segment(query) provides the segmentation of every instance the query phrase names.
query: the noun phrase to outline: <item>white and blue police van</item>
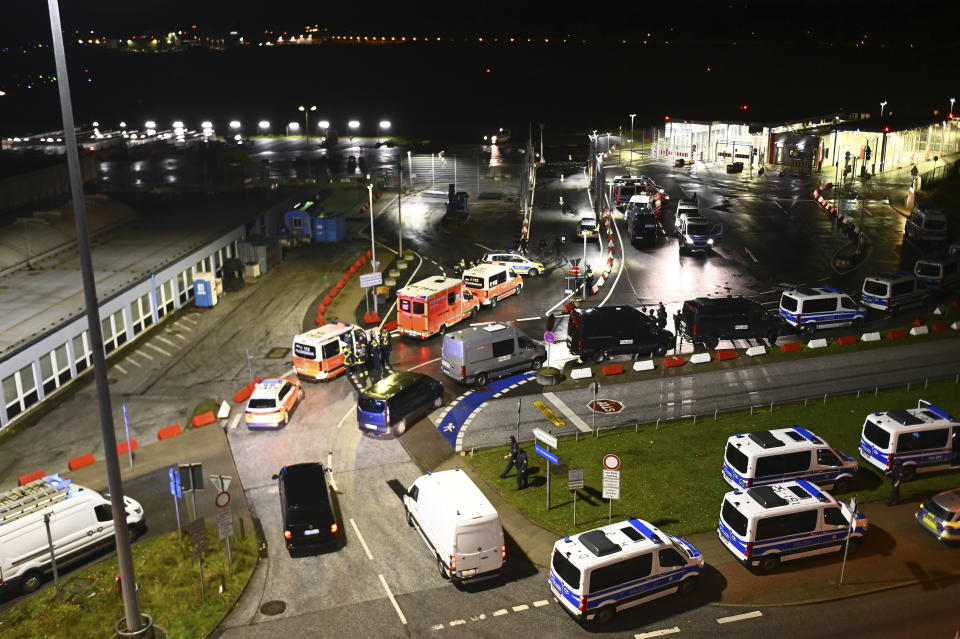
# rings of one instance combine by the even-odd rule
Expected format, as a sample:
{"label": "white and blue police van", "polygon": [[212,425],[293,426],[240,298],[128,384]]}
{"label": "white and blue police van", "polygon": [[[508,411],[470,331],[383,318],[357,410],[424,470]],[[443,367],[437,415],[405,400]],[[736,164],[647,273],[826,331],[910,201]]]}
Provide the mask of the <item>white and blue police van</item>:
{"label": "white and blue police van", "polygon": [[609,622],[619,611],[675,592],[686,596],[695,590],[704,562],[701,552],[689,542],[661,531],[649,522],[635,518],[604,526],[573,536],[568,536],[555,542],[551,562],[550,589],[564,609],[577,619],[602,624]]}
{"label": "white and blue police van", "polygon": [[784,291],[780,298],[779,313],[785,322],[802,330],[808,334],[813,334],[817,329],[851,325],[855,328],[862,326],[866,312],[848,295],[833,287],[811,288],[802,287],[796,289]]}
{"label": "white and blue police van", "polygon": [[920,279],[913,274],[902,270],[888,273],[867,276],[864,280],[860,297],[860,302],[863,306],[881,311],[892,312],[905,308],[922,305],[926,300],[929,294]]}
{"label": "white and blue police van", "polygon": [[849,491],[860,466],[853,456],[840,449],[832,447],[809,430],[796,425],[790,428],[775,429],[731,436],[727,442],[722,473],[724,480],[735,489],[744,489],[756,486],[803,479],[839,494]]}
{"label": "white and blue police van", "polygon": [[843,550],[849,542],[848,552],[856,552],[868,527],[868,522],[863,513],[821,491],[809,481],[799,480],[728,492],[723,498],[717,531],[722,544],[744,565],[766,572],[773,570],[782,562]]}
{"label": "white and blue police van", "polygon": [[910,481],[917,473],[960,468],[960,424],[949,414],[922,398],[915,409],[900,409],[873,413],[867,416],[863,426],[859,448],[860,455],[868,462],[880,470],[886,472],[899,462],[902,466],[902,481]]}
{"label": "white and blue police van", "polygon": [[947,220],[946,215],[941,211],[920,207],[916,207],[912,212],[905,226],[905,234],[914,240],[936,242],[945,240],[946,236]]}
{"label": "white and blue police van", "polygon": [[952,255],[938,259],[917,259],[914,268],[914,273],[928,289],[948,289],[960,284],[960,256]]}

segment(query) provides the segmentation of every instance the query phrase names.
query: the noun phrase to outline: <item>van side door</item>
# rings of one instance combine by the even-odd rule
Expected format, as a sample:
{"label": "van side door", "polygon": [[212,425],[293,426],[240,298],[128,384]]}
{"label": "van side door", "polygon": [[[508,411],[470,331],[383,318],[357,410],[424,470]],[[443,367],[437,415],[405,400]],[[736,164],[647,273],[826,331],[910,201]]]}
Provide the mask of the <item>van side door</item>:
{"label": "van side door", "polygon": [[662,576],[658,581],[659,586],[678,583],[684,575],[683,568],[687,565],[687,561],[674,547],[665,547],[657,551],[658,563],[658,574]]}
{"label": "van side door", "polygon": [[839,507],[835,506],[827,506],[822,509],[821,531],[823,531],[822,537],[822,541],[840,541],[845,539],[849,530],[849,522]]}

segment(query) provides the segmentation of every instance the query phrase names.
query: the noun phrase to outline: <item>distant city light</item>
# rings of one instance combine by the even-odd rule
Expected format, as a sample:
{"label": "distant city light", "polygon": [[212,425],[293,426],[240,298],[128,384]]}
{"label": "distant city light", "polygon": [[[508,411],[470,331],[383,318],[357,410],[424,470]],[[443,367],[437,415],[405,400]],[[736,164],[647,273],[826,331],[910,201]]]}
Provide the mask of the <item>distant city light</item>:
{"label": "distant city light", "polygon": [[183,121],[173,121],[173,128],[177,129],[178,128],[182,129],[183,127],[184,129],[184,125]]}
{"label": "distant city light", "polygon": [[205,129],[208,129],[213,127],[212,122],[208,120],[206,120],[201,123],[201,127]]}
{"label": "distant city light", "polygon": [[391,126],[391,122],[387,120],[383,120],[379,122],[379,127],[382,129],[389,129]]}
{"label": "distant city light", "polygon": [[261,120],[258,124],[259,128],[263,129],[267,129],[270,128],[270,122],[266,120]]}
{"label": "distant city light", "polygon": [[356,120],[349,120],[348,125],[351,129],[355,129],[359,128],[360,124],[360,122]]}
{"label": "distant city light", "polygon": [[150,129],[155,129],[156,127],[156,122],[152,120],[149,120],[145,122],[145,128]]}
{"label": "distant city light", "polygon": [[325,129],[329,128],[330,124],[329,121],[325,120],[321,120],[318,124],[319,127]]}
{"label": "distant city light", "polygon": [[230,128],[235,129],[239,129],[241,126],[241,122],[237,120],[234,120],[229,123]]}

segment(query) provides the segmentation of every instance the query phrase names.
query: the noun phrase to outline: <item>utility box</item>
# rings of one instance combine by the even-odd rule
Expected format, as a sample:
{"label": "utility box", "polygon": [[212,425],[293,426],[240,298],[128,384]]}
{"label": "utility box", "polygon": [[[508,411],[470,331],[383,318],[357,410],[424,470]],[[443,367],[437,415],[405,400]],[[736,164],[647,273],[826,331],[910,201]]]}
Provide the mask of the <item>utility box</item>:
{"label": "utility box", "polygon": [[244,264],[244,280],[255,280],[259,278],[261,274],[260,266],[259,262],[252,262]]}
{"label": "utility box", "polygon": [[208,272],[199,272],[195,274],[193,283],[195,306],[203,308],[207,308],[215,306],[218,302],[217,283],[217,279],[214,273]]}
{"label": "utility box", "polygon": [[314,240],[319,243],[329,243],[343,241],[346,237],[346,233],[347,227],[345,214],[327,216],[320,216],[313,218],[314,232]]}

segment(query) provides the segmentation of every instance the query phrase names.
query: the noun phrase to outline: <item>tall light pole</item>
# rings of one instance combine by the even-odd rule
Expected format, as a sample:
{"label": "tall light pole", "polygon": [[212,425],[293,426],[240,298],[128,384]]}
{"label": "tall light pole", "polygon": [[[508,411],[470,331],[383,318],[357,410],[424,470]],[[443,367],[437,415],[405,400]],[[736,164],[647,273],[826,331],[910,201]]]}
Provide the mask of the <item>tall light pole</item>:
{"label": "tall light pole", "polygon": [[950,108],[949,115],[950,119],[952,119],[954,114],[954,106],[955,98],[950,98]]}
{"label": "tall light pole", "polygon": [[544,154],[543,139],[543,135],[544,123],[538,123],[540,131],[540,159],[541,163],[545,163]]}
{"label": "tall light pole", "polygon": [[407,151],[408,159],[408,184],[413,192],[413,187],[412,164],[412,155],[410,150]]}
{"label": "tall light pole", "polygon": [[886,101],[882,101],[880,104],[881,108],[880,113],[880,117],[882,120],[885,106],[889,103]]}
{"label": "tall light pole", "polygon": [[[371,265],[373,273],[377,272],[378,265],[376,259],[374,225],[373,202],[372,190],[373,192],[373,185],[370,181],[370,175],[367,175],[368,185],[367,183],[368,193],[368,205],[370,213],[370,226],[371,248]],[[378,308],[376,292],[376,287],[374,287],[373,297],[374,315],[378,317]]]}
{"label": "tall light pole", "polygon": [[307,107],[302,105],[298,107],[298,110],[304,113],[305,122],[304,127],[304,136],[307,141],[309,141],[309,112],[316,111],[317,107],[314,105]]}
{"label": "tall light pole", "polygon": [[322,120],[318,123],[318,127],[322,129],[323,133],[324,141],[326,141],[330,124],[328,120]]}
{"label": "tall light pole", "polygon": [[629,114],[631,121],[631,161],[634,157],[635,151],[634,124],[634,119],[636,115],[635,113],[633,114]]}
{"label": "tall light pole", "polygon": [[48,5],[63,124],[65,146],[75,218],[76,236],[88,329],[90,339],[106,470],[111,506],[120,583],[125,615],[126,631],[134,633],[146,626],[146,635],[153,637],[152,622],[147,616],[147,623],[143,623],[137,595],[130,540],[127,530],[124,496],[114,430],[113,416],[105,358],[98,301],[91,256],[90,243],[75,127],[63,42],[58,0],[48,0]]}
{"label": "tall light pole", "polygon": [[391,126],[391,122],[388,120],[382,120],[378,122],[378,137],[379,139],[381,130],[389,130]]}
{"label": "tall light pole", "polygon": [[402,263],[403,257],[403,242],[402,238],[403,234],[402,217],[401,203],[402,197],[402,156],[398,156],[397,166],[398,170],[398,196],[397,200],[398,212],[398,236],[399,240],[398,249],[398,258]]}

